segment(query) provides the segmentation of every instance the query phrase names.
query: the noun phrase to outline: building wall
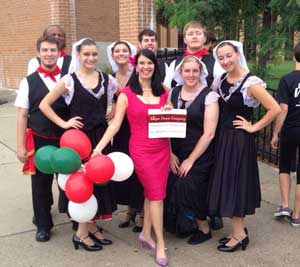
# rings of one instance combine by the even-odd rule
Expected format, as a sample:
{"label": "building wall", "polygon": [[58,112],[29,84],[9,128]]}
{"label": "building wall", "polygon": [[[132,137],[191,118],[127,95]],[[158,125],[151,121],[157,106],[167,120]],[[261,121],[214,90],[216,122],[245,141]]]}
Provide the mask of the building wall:
{"label": "building wall", "polygon": [[0,43],[0,88],[17,88],[21,79],[25,76],[28,59],[36,55],[35,42],[37,38],[48,24],[50,20],[50,10],[48,1],[33,0],[29,1],[25,0],[1,0],[0,17],[0,34],[1,38]]}
{"label": "building wall", "polygon": [[[99,44],[100,50],[100,60],[106,59],[105,53],[105,49],[108,43],[119,39],[128,40],[137,46],[137,37],[139,32],[145,28],[150,28],[157,31],[157,26],[155,20],[154,0],[42,0],[1,0],[0,19],[0,88],[18,88],[20,80],[26,76],[27,66],[29,59],[37,55],[35,44],[37,38],[41,36],[45,28],[51,24],[60,24],[64,29],[67,36],[67,52],[71,53],[71,44],[84,37],[91,37]],[[161,42],[162,46],[170,45],[172,42],[169,35],[165,42]]]}
{"label": "building wall", "polygon": [[104,1],[94,0],[77,0],[75,9],[76,15],[76,30],[77,34],[76,38],[78,40],[84,37],[89,37],[101,42],[109,42],[113,41],[118,40],[120,35],[119,24],[119,1],[115,0]]}

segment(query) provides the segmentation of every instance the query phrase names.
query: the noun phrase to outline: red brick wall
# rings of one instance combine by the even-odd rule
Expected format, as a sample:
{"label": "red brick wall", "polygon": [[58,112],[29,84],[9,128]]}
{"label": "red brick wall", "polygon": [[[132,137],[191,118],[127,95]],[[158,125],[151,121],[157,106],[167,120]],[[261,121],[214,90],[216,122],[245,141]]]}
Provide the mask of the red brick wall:
{"label": "red brick wall", "polygon": [[32,57],[36,55],[35,42],[49,22],[50,14],[49,5],[48,1],[33,0],[29,1],[25,0],[1,0],[0,17],[0,67],[0,88],[17,88],[21,79],[25,76],[28,60]]}

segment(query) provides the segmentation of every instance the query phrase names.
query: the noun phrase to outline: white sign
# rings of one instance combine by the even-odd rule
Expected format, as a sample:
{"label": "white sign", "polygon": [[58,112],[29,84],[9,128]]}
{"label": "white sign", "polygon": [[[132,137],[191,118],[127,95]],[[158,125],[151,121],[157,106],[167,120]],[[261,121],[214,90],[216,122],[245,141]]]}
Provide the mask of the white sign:
{"label": "white sign", "polygon": [[159,109],[148,109],[148,138],[186,138],[186,121],[187,113],[185,109],[173,109],[166,111]]}

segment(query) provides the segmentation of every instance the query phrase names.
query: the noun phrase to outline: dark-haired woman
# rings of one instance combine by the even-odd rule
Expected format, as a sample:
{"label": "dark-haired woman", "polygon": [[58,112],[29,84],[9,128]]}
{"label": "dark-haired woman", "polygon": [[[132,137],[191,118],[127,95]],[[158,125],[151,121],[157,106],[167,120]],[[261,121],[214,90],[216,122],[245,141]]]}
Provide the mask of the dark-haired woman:
{"label": "dark-haired woman", "polygon": [[[71,128],[80,129],[86,133],[90,140],[94,149],[98,140],[101,138],[108,126],[106,119],[106,114],[108,102],[113,96],[117,89],[117,84],[114,78],[100,71],[95,70],[98,60],[98,52],[96,44],[92,39],[85,38],[73,45],[73,62],[76,72],[66,75],[56,86],[43,100],[40,105],[40,108],[47,117],[62,128],[67,129]],[[76,249],[80,246],[89,251],[101,250],[103,245],[108,245],[112,243],[110,240],[104,238],[101,228],[97,227],[95,220],[100,218],[103,219],[110,219],[112,212],[116,210],[116,204],[113,198],[111,184],[103,186],[94,186],[94,194],[98,201],[98,211],[94,221],[85,223],[79,223],[78,229],[76,233],[73,237],[73,242]],[[60,96],[64,97],[66,102],[70,109],[71,119],[66,121],[61,118],[55,113],[51,107],[52,103]],[[107,145],[104,151],[107,153],[111,149]]]}
{"label": "dark-haired woman", "polygon": [[[139,239],[142,244],[156,251],[156,256],[155,260],[159,265],[165,266],[169,263],[165,253],[165,244],[163,234],[163,200],[165,197],[167,180],[170,163],[170,151],[168,139],[158,138],[150,139],[148,136],[148,109],[159,109],[166,104],[168,95],[163,88],[155,55],[151,50],[143,49],[138,52],[135,59],[135,68],[129,81],[129,86],[123,89],[118,98],[115,116],[104,135],[96,147],[95,151],[101,153],[106,146],[119,130],[126,113],[129,123],[131,132],[130,133],[129,149],[130,155],[134,163],[136,173],[140,181],[143,186],[145,199],[144,204],[144,224],[142,232],[139,235]],[[152,225],[156,236],[156,244],[151,236],[151,231]]]}
{"label": "dark-haired woman", "polygon": [[[219,103],[220,108],[219,129],[215,158],[214,173],[210,182],[209,199],[209,211],[213,214],[230,218],[232,223],[232,233],[228,236],[221,239],[217,250],[224,252],[232,252],[240,248],[245,250],[249,242],[248,232],[244,224],[244,217],[255,213],[255,209],[260,207],[261,196],[256,151],[255,152],[254,133],[268,125],[276,116],[280,111],[279,106],[269,93],[265,90],[266,84],[259,78],[250,73],[243,54],[242,43],[235,41],[222,41],[213,51],[215,57],[226,72],[220,77],[213,82],[212,88],[220,94]],[[251,119],[253,113],[253,109],[259,105],[260,102],[266,110],[265,115],[253,125]]]}
{"label": "dark-haired woman", "polygon": [[[141,232],[143,224],[143,216],[141,212],[144,200],[142,186],[134,172],[130,178],[122,182],[112,182],[117,203],[123,205],[128,205],[128,209],[126,215],[125,220],[119,224],[119,228],[124,228],[129,227],[131,221],[134,222],[137,215],[139,212],[139,219],[134,228],[133,227],[133,232]],[[136,48],[128,42],[124,41],[116,41],[107,47],[107,56],[113,71],[113,76],[118,80],[118,90],[115,95],[114,100],[116,101],[122,89],[126,87],[133,70],[133,67],[130,63],[130,57],[133,57],[136,53]],[[130,129],[127,117],[125,116],[120,129],[113,139],[113,151],[117,151],[129,154],[128,144],[129,146]],[[108,119],[111,119],[114,112],[113,110],[109,115]],[[114,104],[112,110],[116,109]]]}

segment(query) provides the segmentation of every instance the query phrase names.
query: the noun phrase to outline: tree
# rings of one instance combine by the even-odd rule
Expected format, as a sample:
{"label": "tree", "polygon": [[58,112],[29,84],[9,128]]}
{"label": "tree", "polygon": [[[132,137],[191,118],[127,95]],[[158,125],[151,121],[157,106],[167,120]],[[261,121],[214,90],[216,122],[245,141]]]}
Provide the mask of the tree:
{"label": "tree", "polygon": [[268,59],[272,59],[275,62],[283,56],[287,56],[291,55],[291,48],[293,44],[293,40],[294,32],[300,29],[300,0],[269,0],[174,0],[156,0],[157,13],[159,22],[163,25],[172,27],[176,26],[180,31],[189,20],[197,20],[207,25],[209,30],[213,30],[220,39],[230,39],[243,40],[247,58],[254,58],[255,62],[253,70],[262,77],[266,75]]}

